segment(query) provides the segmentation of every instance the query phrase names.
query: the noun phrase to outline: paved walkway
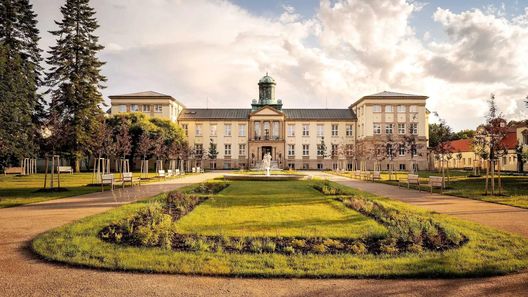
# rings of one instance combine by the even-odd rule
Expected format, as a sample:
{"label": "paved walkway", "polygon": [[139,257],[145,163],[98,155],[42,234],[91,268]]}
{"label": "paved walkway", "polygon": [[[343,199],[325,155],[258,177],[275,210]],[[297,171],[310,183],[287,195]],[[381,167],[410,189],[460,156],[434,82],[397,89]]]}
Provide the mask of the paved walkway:
{"label": "paved walkway", "polygon": [[476,200],[445,195],[415,190],[410,190],[404,187],[400,188],[396,186],[386,184],[362,181],[320,172],[312,172],[311,175],[329,179],[344,185],[352,187],[368,192],[398,200],[414,205],[422,207],[439,213],[452,215],[459,218],[475,222],[512,233],[518,234],[528,238],[528,209],[524,209],[510,206]]}
{"label": "paved walkway", "polygon": [[113,192],[97,193],[76,197],[55,200],[13,208],[0,209],[0,296],[207,296],[388,296],[520,296],[528,293],[528,274],[519,274],[502,277],[470,279],[440,280],[378,280],[374,279],[356,280],[266,279],[249,279],[130,273],[116,272],[77,268],[45,262],[36,257],[30,252],[28,247],[30,240],[40,233],[83,217],[106,211],[111,208],[183,186],[217,176],[220,173],[207,173],[155,184],[144,185],[140,188],[129,188]]}

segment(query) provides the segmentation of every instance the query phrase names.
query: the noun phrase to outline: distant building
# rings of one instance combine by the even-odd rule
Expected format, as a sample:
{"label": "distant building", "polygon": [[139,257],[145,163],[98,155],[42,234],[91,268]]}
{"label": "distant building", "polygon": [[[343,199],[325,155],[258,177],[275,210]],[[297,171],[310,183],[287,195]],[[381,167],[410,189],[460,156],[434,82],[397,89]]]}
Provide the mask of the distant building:
{"label": "distant building", "polygon": [[[375,162],[365,154],[358,156],[357,146],[369,151],[371,142],[385,140],[390,136],[396,140],[406,135],[413,134],[421,145],[421,151],[416,154],[414,161],[423,168],[427,167],[426,154],[428,131],[428,117],[425,105],[427,97],[400,93],[385,92],[363,97],[348,108],[340,109],[282,109],[283,102],[275,97],[276,81],[267,74],[258,82],[260,99],[252,101],[251,108],[243,109],[223,108],[219,109],[185,108],[180,115],[178,121],[185,131],[197,157],[197,166],[216,168],[246,168],[258,167],[264,155],[269,152],[275,165],[279,168],[306,169],[337,169],[348,170],[359,169],[362,161],[362,168],[373,170]],[[403,151],[390,161],[397,169],[408,170],[411,160],[409,151]],[[211,141],[217,147],[218,155],[215,160],[205,160]],[[389,163],[388,158],[379,164],[385,170]]]}
{"label": "distant building", "polygon": [[177,122],[178,116],[185,107],[178,101],[171,96],[151,91],[145,91],[147,92],[130,93],[132,94],[115,95],[109,96],[111,103],[110,113],[114,115],[119,113],[136,112],[142,113],[150,117],[157,117]]}
{"label": "distant building", "polygon": [[[502,141],[502,145],[508,152],[498,159],[497,168],[500,166],[501,170],[508,171],[520,171],[520,166],[518,153],[517,149],[519,148],[523,151],[528,151],[528,125],[524,124],[520,124],[509,128],[505,137]],[[447,162],[449,167],[450,168],[463,169],[470,169],[476,167],[486,168],[487,166],[480,156],[474,151],[473,145],[474,139],[461,139],[448,142],[451,149],[451,159]],[[523,171],[528,171],[528,163],[524,164]],[[440,167],[439,161],[435,160],[435,165],[436,169]]]}

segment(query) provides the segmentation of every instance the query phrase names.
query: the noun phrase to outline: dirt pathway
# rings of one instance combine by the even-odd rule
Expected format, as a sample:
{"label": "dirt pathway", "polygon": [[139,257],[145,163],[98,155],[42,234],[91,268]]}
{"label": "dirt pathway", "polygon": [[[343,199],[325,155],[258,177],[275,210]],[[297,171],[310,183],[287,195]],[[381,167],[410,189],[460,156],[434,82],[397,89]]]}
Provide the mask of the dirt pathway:
{"label": "dirt pathway", "polygon": [[336,280],[295,279],[249,279],[130,273],[104,271],[71,267],[64,265],[48,263],[37,258],[28,249],[29,241],[37,235],[50,229],[90,215],[103,212],[114,207],[148,197],[192,183],[215,177],[220,173],[209,173],[200,175],[191,176],[162,183],[145,185],[140,188],[120,190],[115,192],[95,193],[82,196],[55,200],[13,208],[0,209],[0,296],[193,296],[372,296],[520,296],[528,293],[528,274],[519,274],[502,277],[471,279],[441,280],[379,280],[375,279],[355,280],[340,279]]}

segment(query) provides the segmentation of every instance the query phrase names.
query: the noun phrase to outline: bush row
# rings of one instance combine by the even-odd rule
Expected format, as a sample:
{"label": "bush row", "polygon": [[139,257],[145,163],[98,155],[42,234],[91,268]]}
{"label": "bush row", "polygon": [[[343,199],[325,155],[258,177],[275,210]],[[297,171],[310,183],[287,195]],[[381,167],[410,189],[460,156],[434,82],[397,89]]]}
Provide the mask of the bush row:
{"label": "bush row", "polygon": [[325,195],[346,195],[346,194],[342,189],[335,186],[331,184],[328,180],[324,180],[316,183],[313,186],[313,188]]}
{"label": "bush row", "polygon": [[381,252],[392,253],[396,253],[400,251],[418,252],[424,250],[440,251],[461,246],[467,241],[466,237],[455,229],[448,225],[442,225],[429,216],[421,215],[384,206],[379,203],[365,199],[356,197],[346,197],[337,199],[343,202],[346,206],[374,219],[385,226],[389,232],[389,238],[385,239],[384,244],[380,245]]}
{"label": "bush row", "polygon": [[189,193],[198,194],[216,194],[223,190],[229,186],[229,183],[225,182],[204,182],[199,184],[195,187],[190,190]]}

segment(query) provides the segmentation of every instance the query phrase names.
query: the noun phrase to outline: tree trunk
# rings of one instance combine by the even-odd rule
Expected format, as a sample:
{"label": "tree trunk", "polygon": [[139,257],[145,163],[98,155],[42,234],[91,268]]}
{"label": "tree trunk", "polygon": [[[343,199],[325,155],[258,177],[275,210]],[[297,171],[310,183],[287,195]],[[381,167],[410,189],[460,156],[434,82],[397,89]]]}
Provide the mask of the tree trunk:
{"label": "tree trunk", "polygon": [[491,163],[491,194],[494,195],[495,191],[495,160],[492,160]]}
{"label": "tree trunk", "polygon": [[[488,186],[489,170],[489,166],[490,165],[486,166],[486,170],[485,185],[485,195],[488,195]],[[489,163],[491,161],[488,161],[485,163]]]}
{"label": "tree trunk", "polygon": [[501,175],[501,162],[499,162],[498,165],[498,190],[500,196],[502,194],[502,190]]}
{"label": "tree trunk", "polygon": [[47,185],[47,180],[49,161],[46,155],[45,160],[45,170],[44,183],[44,187],[42,188],[46,189]]}

